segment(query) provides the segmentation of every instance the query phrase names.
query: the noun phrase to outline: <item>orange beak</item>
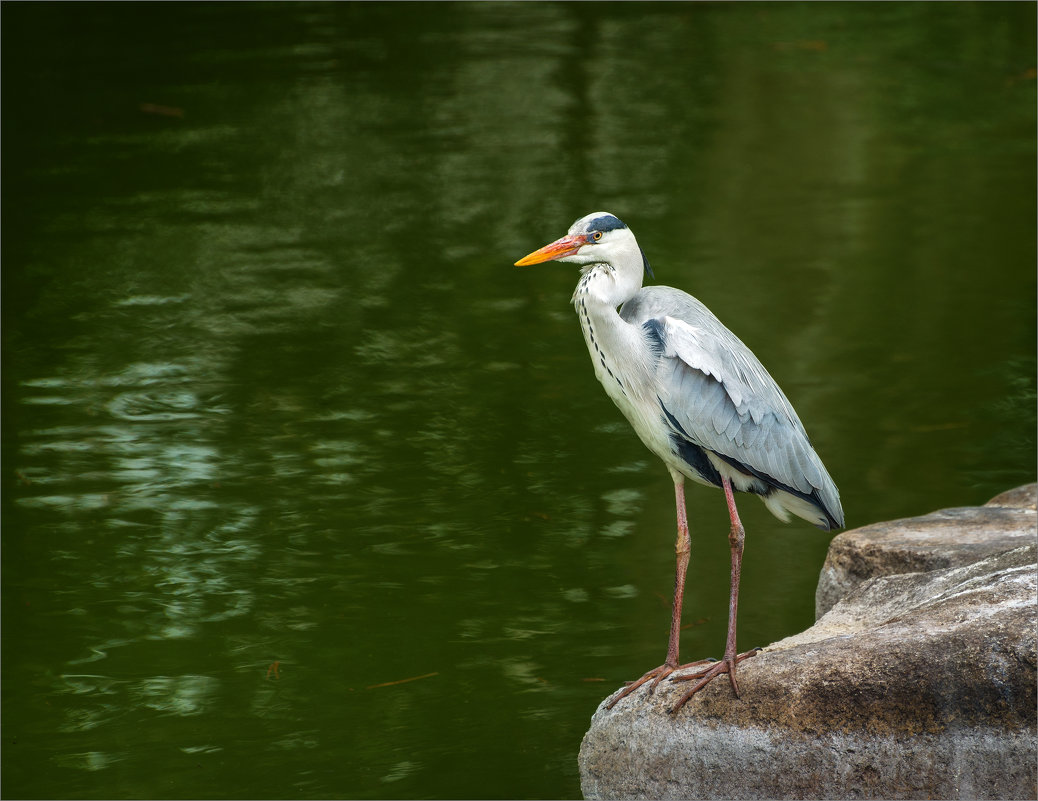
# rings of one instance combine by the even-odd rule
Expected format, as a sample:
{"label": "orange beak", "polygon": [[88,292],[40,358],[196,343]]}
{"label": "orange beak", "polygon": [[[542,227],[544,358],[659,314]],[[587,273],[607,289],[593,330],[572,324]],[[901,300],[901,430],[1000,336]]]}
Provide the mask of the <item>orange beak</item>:
{"label": "orange beak", "polygon": [[581,247],[587,243],[587,237],[583,235],[567,235],[529,254],[516,262],[514,266],[525,266],[555,260],[576,253]]}

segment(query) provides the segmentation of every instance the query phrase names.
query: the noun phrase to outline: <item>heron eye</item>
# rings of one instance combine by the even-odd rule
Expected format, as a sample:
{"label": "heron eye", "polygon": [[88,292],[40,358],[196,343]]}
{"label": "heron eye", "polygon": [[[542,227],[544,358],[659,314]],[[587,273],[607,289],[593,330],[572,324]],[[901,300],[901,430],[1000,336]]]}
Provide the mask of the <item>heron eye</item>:
{"label": "heron eye", "polygon": [[592,237],[593,241],[597,242],[601,240],[604,234],[600,231],[595,231],[592,235]]}

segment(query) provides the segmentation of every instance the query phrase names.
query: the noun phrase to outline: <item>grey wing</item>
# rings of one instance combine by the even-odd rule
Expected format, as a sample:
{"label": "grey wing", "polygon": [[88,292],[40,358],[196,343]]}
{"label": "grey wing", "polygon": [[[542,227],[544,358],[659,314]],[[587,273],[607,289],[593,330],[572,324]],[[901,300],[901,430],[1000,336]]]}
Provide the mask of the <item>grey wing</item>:
{"label": "grey wing", "polygon": [[769,488],[784,490],[818,507],[835,527],[844,525],[838,490],[812,447],[802,423],[787,398],[753,353],[694,297],[668,287],[648,287],[622,309],[620,314],[629,322],[641,325],[660,356],[657,365],[657,390],[661,406],[676,435],[687,439],[698,447],[713,452],[736,469],[763,482]]}

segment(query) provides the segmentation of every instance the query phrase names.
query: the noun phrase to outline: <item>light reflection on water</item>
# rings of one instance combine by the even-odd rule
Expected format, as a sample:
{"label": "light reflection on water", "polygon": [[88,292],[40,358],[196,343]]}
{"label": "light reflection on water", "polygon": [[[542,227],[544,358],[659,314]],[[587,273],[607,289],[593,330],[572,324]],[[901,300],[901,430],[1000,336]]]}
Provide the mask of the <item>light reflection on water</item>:
{"label": "light reflection on water", "polygon": [[[112,20],[111,62],[60,39],[68,91],[30,74],[34,97],[93,104],[49,129],[47,111],[16,95],[27,128],[10,185],[25,189],[5,230],[4,791],[24,796],[551,797],[576,795],[575,749],[602,695],[660,660],[665,645],[673,554],[672,486],[595,385],[568,300],[576,274],[564,268],[519,272],[510,263],[595,207],[630,218],[663,281],[694,290],[750,342],[792,395],[858,523],[984,499],[1033,472],[1033,218],[1029,166],[1031,85],[1005,84],[1010,67],[983,59],[961,67],[985,82],[958,105],[947,105],[946,85],[961,79],[870,35],[869,15],[894,15],[913,54],[929,52],[933,10],[824,8],[807,22],[794,5],[769,9],[478,4],[414,7],[405,22],[384,6],[254,7],[245,26],[231,7],[133,11],[190,49],[156,54]],[[749,532],[740,635],[762,645],[808,624],[826,538],[774,522],[753,502],[742,505]],[[715,654],[723,639],[727,575],[726,516],[716,494],[690,489],[695,556],[689,583],[685,653]],[[1000,24],[967,7],[942,12],[948,42],[973,41],[979,54]],[[984,153],[994,137],[1010,152],[965,173],[943,133],[949,114],[964,152]],[[132,114],[96,88],[116,75],[128,85]],[[955,322],[980,316],[989,339],[981,349]],[[142,116],[140,102],[183,106],[181,117]],[[966,277],[979,261],[996,265],[983,287]],[[775,45],[805,40],[832,39],[825,52]],[[175,79],[155,78],[157,63],[176,66]],[[222,38],[241,28],[250,37],[234,46]]]}

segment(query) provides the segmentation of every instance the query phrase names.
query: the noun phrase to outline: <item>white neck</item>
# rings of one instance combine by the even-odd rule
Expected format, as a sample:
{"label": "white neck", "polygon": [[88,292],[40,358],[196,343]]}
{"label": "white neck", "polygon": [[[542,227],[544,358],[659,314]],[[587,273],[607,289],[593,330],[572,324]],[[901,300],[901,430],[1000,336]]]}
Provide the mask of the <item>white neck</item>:
{"label": "white neck", "polygon": [[[631,381],[642,370],[648,371],[649,365],[643,363],[648,350],[642,346],[640,330],[620,318],[616,307],[637,293],[641,285],[641,275],[636,273],[636,279],[624,281],[611,266],[601,264],[586,267],[573,296],[573,302],[596,374],[606,391],[617,404],[624,408],[623,397],[633,393]],[[634,383],[634,387],[649,386],[645,383]]]}
{"label": "white neck", "polygon": [[573,302],[576,303],[578,295],[582,295],[596,303],[615,309],[634,296],[642,288],[642,271],[640,263],[636,270],[628,269],[619,270],[608,264],[599,263],[589,265],[583,268],[581,278],[574,293]]}

